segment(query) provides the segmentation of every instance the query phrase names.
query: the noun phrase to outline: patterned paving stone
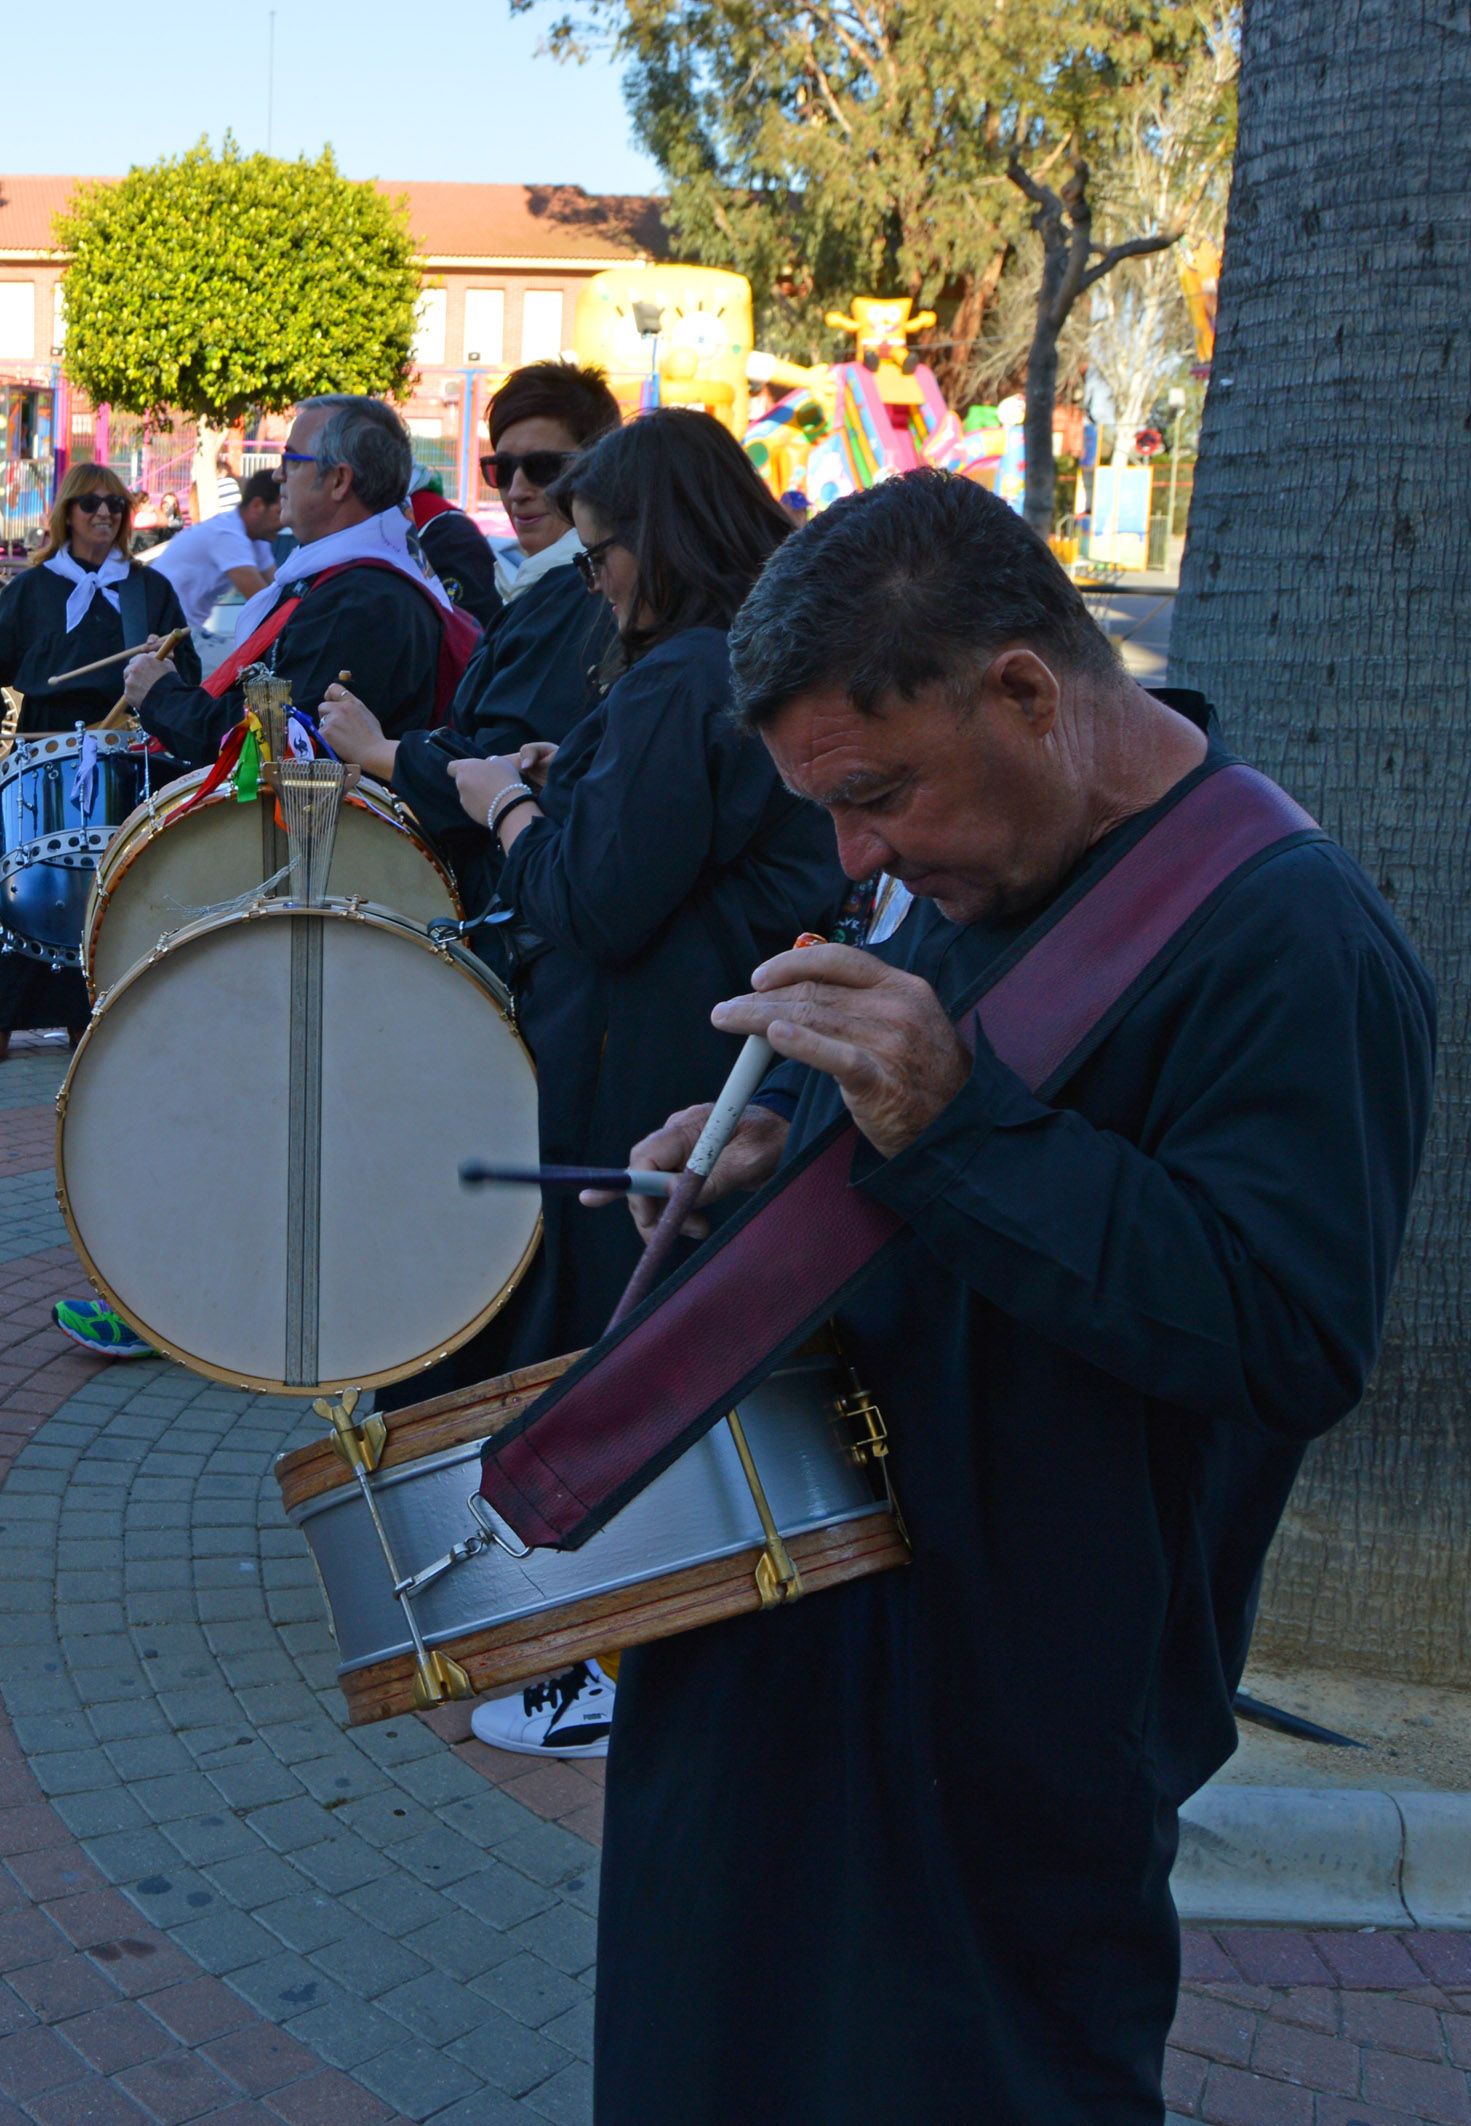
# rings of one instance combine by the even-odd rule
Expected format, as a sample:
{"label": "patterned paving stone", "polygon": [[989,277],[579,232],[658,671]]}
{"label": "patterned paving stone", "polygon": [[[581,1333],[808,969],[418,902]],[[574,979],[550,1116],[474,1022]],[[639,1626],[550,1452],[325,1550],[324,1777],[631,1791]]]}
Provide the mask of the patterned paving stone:
{"label": "patterned paving stone", "polygon": [[[289,1400],[242,1395],[158,1361],[108,1368],[55,1335],[52,1300],[86,1290],[51,1201],[52,1101],[65,1052],[22,1036],[0,1075],[0,1525],[8,1568],[0,1588],[0,1923],[0,2126],[123,2126],[200,2118],[223,2126],[394,2126],[405,2118],[452,2126],[585,2126],[591,2117],[591,1996],[604,1768],[507,1757],[474,1741],[463,1705],[346,1731],[310,1561],[281,1514],[272,1458],[316,1429]],[[1166,2066],[1170,2126],[1471,2126],[1471,1935],[1194,1928],[1184,1938],[1184,1987]]]}
{"label": "patterned paving stone", "polygon": [[[24,2118],[346,2122],[427,2118],[482,2101],[486,2126],[506,2112],[502,2044],[491,2076],[447,2047],[503,2022],[525,2041],[516,2079],[528,2090],[578,2061],[575,2048],[540,2038],[470,1989],[498,1964],[536,1956],[507,1935],[557,1896],[498,1849],[544,1826],[539,1813],[500,1795],[451,1745],[415,1718],[348,1734],[333,1681],[333,1653],[310,1562],[282,1515],[271,1467],[276,1453],[316,1431],[292,1401],[223,1391],[160,1361],[110,1368],[62,1341],[48,1322],[53,1298],[85,1289],[55,1209],[49,1166],[53,1092],[65,1058],[19,1047],[0,1075],[0,1400],[0,1523],[12,1567],[0,1584],[0,1692],[22,1735],[0,1728],[0,1973],[0,2101]],[[473,1913],[444,1895],[449,1875],[491,1886]],[[548,1986],[570,1981],[547,1961]]]}

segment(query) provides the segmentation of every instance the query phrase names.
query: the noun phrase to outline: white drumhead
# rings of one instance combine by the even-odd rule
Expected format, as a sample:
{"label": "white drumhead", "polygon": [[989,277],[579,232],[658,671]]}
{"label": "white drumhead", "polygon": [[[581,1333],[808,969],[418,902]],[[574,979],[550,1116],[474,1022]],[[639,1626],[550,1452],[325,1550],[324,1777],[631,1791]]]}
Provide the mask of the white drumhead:
{"label": "white drumhead", "polygon": [[[200,785],[208,771],[200,770],[168,787],[151,815],[141,807],[118,832],[100,869],[88,911],[83,940],[84,962],[94,996],[107,991],[165,936],[219,907],[254,893],[289,860],[289,842],[277,827],[271,802],[238,803],[230,796],[209,800],[192,812],[182,813],[182,800]],[[423,923],[460,913],[448,876],[423,842],[393,815],[391,794],[368,782],[342,804],[327,889],[335,898],[359,897]]]}
{"label": "white drumhead", "polygon": [[108,995],[74,1056],[61,1104],[57,1164],[64,1210],[87,1268],[141,1334],[201,1371],[253,1387],[299,1390],[379,1383],[408,1375],[455,1347],[500,1308],[526,1267],[539,1233],[539,1198],[533,1189],[465,1190],[456,1175],[467,1157],[534,1165],[538,1144],[535,1074],[490,975],[465,951],[433,949],[423,932],[382,910],[298,909],[263,901],[252,914],[209,918],[188,928]]}

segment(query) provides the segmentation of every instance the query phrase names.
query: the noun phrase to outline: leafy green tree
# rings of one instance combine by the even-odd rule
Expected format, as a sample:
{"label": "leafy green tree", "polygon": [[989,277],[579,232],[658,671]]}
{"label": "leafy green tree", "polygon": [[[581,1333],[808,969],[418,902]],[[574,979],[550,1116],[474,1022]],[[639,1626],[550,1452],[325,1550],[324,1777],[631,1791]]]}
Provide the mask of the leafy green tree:
{"label": "leafy green tree", "polygon": [[[626,65],[626,87],[638,134],[669,180],[671,232],[683,253],[744,272],[752,282],[762,343],[801,359],[831,358],[846,350],[822,325],[823,313],[856,293],[905,294],[942,311],[940,362],[956,389],[1025,210],[1005,176],[1014,154],[1042,177],[1066,148],[1097,155],[1142,85],[1178,59],[1199,34],[1195,9],[1165,0],[958,0],[939,8],[930,0],[732,0],[580,0],[579,11],[554,23],[548,42],[565,56],[609,40]],[[511,0],[520,12],[544,0]]]}
{"label": "leafy green tree", "polygon": [[177,158],[133,169],[118,183],[83,186],[55,222],[55,240],[68,253],[66,373],[92,400],[158,419],[177,408],[215,433],[253,408],[276,410],[328,389],[380,394],[402,390],[409,380],[419,281],[405,207],[340,174],[329,149],[313,162],[244,154],[228,134],[217,157],[204,141]]}

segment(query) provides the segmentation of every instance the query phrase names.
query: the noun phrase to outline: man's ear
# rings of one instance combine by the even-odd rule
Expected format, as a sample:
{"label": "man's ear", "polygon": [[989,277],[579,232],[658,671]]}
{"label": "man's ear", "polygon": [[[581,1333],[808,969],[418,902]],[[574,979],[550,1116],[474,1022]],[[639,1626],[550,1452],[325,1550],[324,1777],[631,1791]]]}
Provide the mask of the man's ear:
{"label": "man's ear", "polygon": [[1033,737],[1045,737],[1053,730],[1061,703],[1061,688],[1055,673],[1038,653],[1026,645],[1011,645],[998,652],[987,667],[981,685],[996,709],[1022,723]]}

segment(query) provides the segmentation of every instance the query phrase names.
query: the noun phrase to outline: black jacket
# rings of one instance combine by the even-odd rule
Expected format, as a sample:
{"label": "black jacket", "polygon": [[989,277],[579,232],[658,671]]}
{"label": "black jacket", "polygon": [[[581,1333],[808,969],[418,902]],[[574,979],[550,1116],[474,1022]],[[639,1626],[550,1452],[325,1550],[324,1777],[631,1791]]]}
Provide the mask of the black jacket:
{"label": "black jacket", "polygon": [[[278,676],[291,680],[295,705],[315,714],[328,686],[348,671],[351,686],[393,738],[432,721],[441,629],[430,599],[421,588],[394,569],[354,566],[310,586],[263,660]],[[140,709],[140,722],[175,753],[198,763],[214,760],[223,736],[243,715],[244,695],[239,685],[217,700],[197,686],[166,676],[153,687]]]}

